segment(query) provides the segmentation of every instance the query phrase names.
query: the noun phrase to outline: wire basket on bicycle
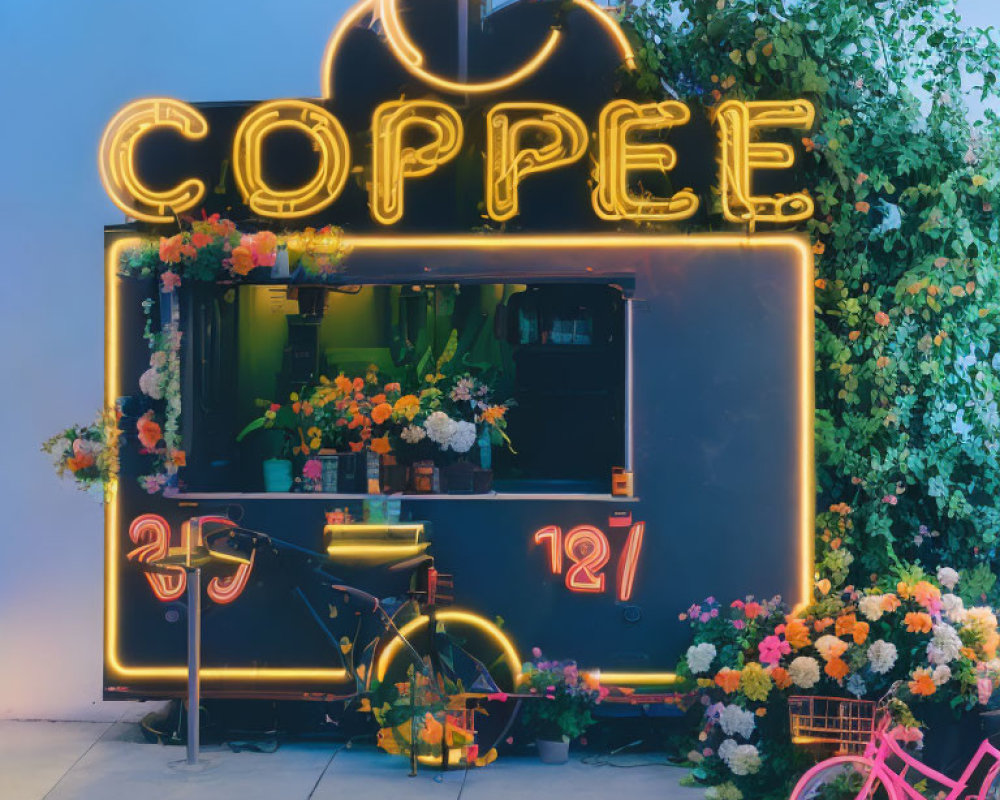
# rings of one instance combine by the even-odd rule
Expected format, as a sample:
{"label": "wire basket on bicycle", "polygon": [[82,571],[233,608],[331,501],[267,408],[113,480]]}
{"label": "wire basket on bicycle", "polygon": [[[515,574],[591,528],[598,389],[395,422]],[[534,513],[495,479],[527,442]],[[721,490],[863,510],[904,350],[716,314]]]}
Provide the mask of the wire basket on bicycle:
{"label": "wire basket on bicycle", "polygon": [[838,697],[810,696],[791,696],[789,700],[789,717],[792,740],[796,745],[834,744],[838,754],[851,754],[862,753],[873,734],[876,714],[876,705],[875,701]]}

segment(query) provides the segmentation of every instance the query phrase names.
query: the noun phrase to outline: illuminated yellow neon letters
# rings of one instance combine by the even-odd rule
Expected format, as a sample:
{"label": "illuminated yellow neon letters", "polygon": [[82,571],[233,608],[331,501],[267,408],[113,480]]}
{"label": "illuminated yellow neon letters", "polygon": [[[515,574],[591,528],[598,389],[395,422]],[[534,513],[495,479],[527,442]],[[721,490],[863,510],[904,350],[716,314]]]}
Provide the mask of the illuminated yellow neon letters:
{"label": "illuminated yellow neon letters", "polygon": [[[313,103],[295,100],[275,100],[256,105],[241,121],[236,133],[233,148],[233,166],[236,182],[249,207],[256,213],[276,218],[296,218],[316,213],[332,203],[342,191],[348,175],[350,163],[350,150],[346,133],[338,120],[323,108]],[[277,190],[268,186],[263,177],[263,145],[269,135],[282,128],[301,131],[310,138],[319,155],[320,162],[315,176],[305,185],[289,190]]]}
{"label": "illuminated yellow neon letters", "polygon": [[779,169],[791,167],[795,161],[792,146],[782,143],[753,141],[755,132],[762,128],[782,127],[809,128],[813,125],[814,111],[812,104],[805,100],[788,101],[756,101],[750,102],[728,101],[719,106],[715,115],[718,124],[721,144],[721,169],[720,184],[723,214],[727,220],[735,222],[771,222],[784,223],[802,220],[813,216],[813,200],[806,193],[772,196],[752,196],[752,174],[755,169]]}
{"label": "illuminated yellow neon letters", "polygon": [[489,216],[496,221],[508,220],[519,214],[518,189],[520,181],[529,174],[555,169],[575,162],[585,153],[587,142],[587,128],[579,117],[565,108],[547,103],[502,103],[491,108],[486,117],[487,137],[486,169],[486,205]]}
{"label": "illuminated yellow neon letters", "polygon": [[[404,183],[407,178],[427,176],[438,166],[456,157],[462,144],[463,132],[461,117],[453,108],[436,101],[393,101],[379,105],[372,118],[373,156],[370,205],[373,219],[389,226],[403,217],[404,201]],[[407,134],[415,128],[421,128],[430,133],[431,141],[418,147],[404,145]]]}
{"label": "illuminated yellow neon letters", "polygon": [[629,187],[629,174],[635,171],[653,171],[666,172],[674,168],[677,162],[676,149],[664,143],[644,143],[630,140],[634,133],[660,130],[688,123],[691,111],[683,104],[674,100],[640,105],[627,100],[610,102],[603,110],[599,118],[597,184],[592,196],[594,209],[598,216],[607,220],[625,219],[675,221],[691,217],[698,209],[698,197],[689,190],[679,191],[669,198],[644,197],[633,194]]}
{"label": "illuminated yellow neon letters", "polygon": [[205,137],[209,129],[207,121],[199,111],[187,103],[169,98],[148,98],[130,103],[121,109],[106,126],[99,148],[99,168],[102,182],[112,201],[126,214],[139,220],[157,223],[173,221],[173,216],[196,207],[205,195],[206,187],[202,181],[194,178],[185,179],[171,189],[159,191],[148,188],[137,176],[135,166],[135,149],[141,138],[156,128],[171,128],[186,139],[197,140]]}

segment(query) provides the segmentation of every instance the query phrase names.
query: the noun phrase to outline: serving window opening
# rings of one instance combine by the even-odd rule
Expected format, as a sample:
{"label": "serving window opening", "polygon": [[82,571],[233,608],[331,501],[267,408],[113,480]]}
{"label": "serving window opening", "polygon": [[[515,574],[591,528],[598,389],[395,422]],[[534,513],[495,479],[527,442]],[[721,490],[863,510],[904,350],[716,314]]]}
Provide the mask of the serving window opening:
{"label": "serving window opening", "polygon": [[[431,396],[439,385],[449,401],[503,409],[503,435],[492,435],[488,423],[477,422],[477,443],[463,452],[438,447],[425,436],[390,434],[391,460],[411,468],[416,463],[465,461],[492,469],[492,490],[503,493],[609,493],[613,469],[627,466],[626,424],[628,356],[627,301],[620,286],[597,283],[470,283],[330,286],[243,285],[236,287],[199,287],[188,296],[185,311],[188,321],[183,362],[185,438],[189,443],[186,492],[257,492],[263,489],[260,464],[280,451],[282,432],[264,429],[237,442],[237,434],[269,407],[282,404],[340,376],[378,381],[380,386],[398,384],[403,395]],[[338,449],[337,430],[323,431],[322,450]],[[424,409],[413,422],[428,427]],[[301,433],[315,445],[317,431]]]}

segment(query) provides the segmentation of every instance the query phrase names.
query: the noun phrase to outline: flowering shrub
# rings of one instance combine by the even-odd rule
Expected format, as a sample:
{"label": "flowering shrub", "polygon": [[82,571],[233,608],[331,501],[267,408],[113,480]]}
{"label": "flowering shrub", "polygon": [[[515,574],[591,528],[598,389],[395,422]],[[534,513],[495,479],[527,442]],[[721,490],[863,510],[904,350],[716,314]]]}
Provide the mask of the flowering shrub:
{"label": "flowering shrub", "polygon": [[592,713],[593,708],[607,696],[608,690],[600,686],[599,681],[591,675],[579,671],[574,661],[559,662],[545,659],[537,646],[532,652],[533,660],[525,664],[522,673],[520,690],[539,695],[544,699],[524,703],[522,720],[528,729],[539,739],[551,741],[564,740],[568,741],[578,738],[595,722]]}
{"label": "flowering shrub", "polygon": [[[988,702],[1000,677],[998,621],[991,608],[967,605],[959,593],[961,579],[956,571],[945,566],[932,577],[916,567],[903,574],[894,586],[859,591],[852,587],[834,590],[826,578],[817,585],[813,602],[800,612],[790,614],[777,597],[767,601],[737,600],[724,610],[713,597],[691,607],[680,617],[690,622],[694,639],[677,670],[699,689],[704,712],[699,732],[700,746],[689,754],[698,778],[711,783],[730,783],[739,791],[777,791],[791,775],[781,775],[790,759],[786,699],[789,694],[814,694],[877,699],[899,682],[893,710],[901,737],[912,740],[919,724],[914,715],[933,702],[967,710]],[[779,717],[767,741],[761,738],[756,722],[772,715]],[[762,773],[759,784],[742,785],[739,780]],[[776,762],[767,764],[768,747]]]}

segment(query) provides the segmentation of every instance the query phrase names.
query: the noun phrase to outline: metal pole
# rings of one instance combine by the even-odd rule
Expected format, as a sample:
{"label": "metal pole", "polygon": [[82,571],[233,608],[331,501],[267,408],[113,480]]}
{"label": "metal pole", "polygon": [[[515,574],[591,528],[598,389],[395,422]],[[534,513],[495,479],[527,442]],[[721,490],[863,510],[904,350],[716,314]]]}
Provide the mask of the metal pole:
{"label": "metal pole", "polygon": [[625,470],[631,473],[634,469],[634,424],[633,413],[634,391],[634,351],[633,320],[634,302],[629,297],[626,301],[626,371],[625,380],[626,384],[625,411],[625,433],[626,437]]}
{"label": "metal pole", "polygon": [[459,82],[465,82],[468,80],[468,38],[469,16],[468,0],[457,0],[458,8],[458,60]]}
{"label": "metal pole", "polygon": [[192,766],[198,763],[200,743],[200,667],[201,655],[200,651],[201,641],[201,568],[188,569],[188,705],[187,728],[187,764]]}

